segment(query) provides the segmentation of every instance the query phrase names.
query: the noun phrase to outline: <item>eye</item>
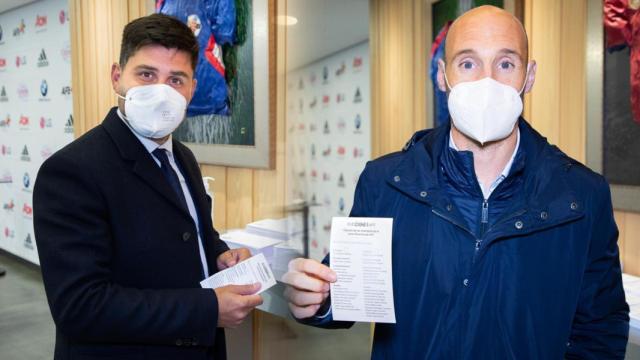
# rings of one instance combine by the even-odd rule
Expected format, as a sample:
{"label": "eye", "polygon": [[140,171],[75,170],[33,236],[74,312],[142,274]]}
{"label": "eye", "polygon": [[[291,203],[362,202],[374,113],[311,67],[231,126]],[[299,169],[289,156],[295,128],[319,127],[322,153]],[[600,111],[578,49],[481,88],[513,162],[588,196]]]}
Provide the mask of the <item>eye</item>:
{"label": "eye", "polygon": [[505,61],[500,62],[499,65],[498,65],[501,70],[511,70],[515,68],[515,66],[512,62],[508,61],[505,60]]}
{"label": "eye", "polygon": [[139,77],[146,81],[153,79],[154,75],[152,72],[148,71],[142,71],[139,73]]}
{"label": "eye", "polygon": [[462,68],[466,70],[470,70],[473,69],[474,65],[471,61],[465,60],[467,61],[463,61],[458,65]]}
{"label": "eye", "polygon": [[174,77],[170,79],[171,86],[172,85],[176,86],[180,86],[184,83],[182,79],[178,77]]}

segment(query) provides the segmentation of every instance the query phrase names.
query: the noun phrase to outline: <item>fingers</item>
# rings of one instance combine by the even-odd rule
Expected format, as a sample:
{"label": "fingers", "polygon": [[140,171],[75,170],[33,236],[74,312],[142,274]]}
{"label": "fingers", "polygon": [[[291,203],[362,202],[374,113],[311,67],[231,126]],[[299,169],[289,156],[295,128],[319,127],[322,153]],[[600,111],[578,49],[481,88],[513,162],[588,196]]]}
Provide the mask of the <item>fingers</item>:
{"label": "fingers", "polygon": [[251,312],[253,308],[242,307],[235,310],[231,315],[231,316],[226,322],[224,327],[231,328],[235,328],[242,324],[242,323]]}
{"label": "fingers", "polygon": [[234,266],[240,262],[245,260],[251,257],[251,252],[246,248],[240,248],[236,249],[232,249],[220,254],[217,260],[219,270],[221,270]]}
{"label": "fingers", "polygon": [[259,283],[253,283],[255,284],[241,285],[229,285],[225,287],[228,288],[228,291],[232,292],[239,295],[252,295],[256,293],[261,288],[261,284]]}
{"label": "fingers", "polygon": [[288,301],[294,305],[301,307],[312,305],[321,305],[327,298],[329,294],[328,292],[320,293],[301,291],[295,289],[291,287],[287,287],[284,292],[284,296],[288,299]]}
{"label": "fingers", "polygon": [[313,259],[298,258],[293,260],[289,262],[289,271],[296,271],[305,273],[326,281],[331,282],[335,282],[337,279],[336,273],[328,267]]}
{"label": "fingers", "polygon": [[308,318],[314,316],[318,311],[321,305],[312,305],[304,307],[297,306],[293,304],[289,303],[289,308],[291,312],[294,316],[295,318],[300,319]]}
{"label": "fingers", "polygon": [[251,257],[252,255],[248,248],[244,248],[234,249],[235,253],[235,259],[238,263],[247,259]]}
{"label": "fingers", "polygon": [[218,268],[219,270],[223,270],[232,266],[235,265],[235,260],[233,252],[232,251],[234,250],[229,250],[219,255],[217,261]]}
{"label": "fingers", "polygon": [[282,278],[282,282],[289,285],[285,290],[284,294],[289,302],[288,306],[293,315],[298,319],[307,318],[315,315],[322,304],[326,300],[329,295],[330,287],[330,282],[335,282],[337,277],[334,271],[319,262],[309,259],[300,258],[292,260],[289,264],[289,271]]}
{"label": "fingers", "polygon": [[245,303],[245,307],[247,307],[251,309],[263,304],[263,300],[262,296],[258,295],[250,295],[244,297]]}
{"label": "fingers", "polygon": [[283,275],[281,280],[286,284],[290,285],[301,290],[305,290],[315,292],[328,292],[330,289],[329,283],[310,276],[304,273],[290,271]]}

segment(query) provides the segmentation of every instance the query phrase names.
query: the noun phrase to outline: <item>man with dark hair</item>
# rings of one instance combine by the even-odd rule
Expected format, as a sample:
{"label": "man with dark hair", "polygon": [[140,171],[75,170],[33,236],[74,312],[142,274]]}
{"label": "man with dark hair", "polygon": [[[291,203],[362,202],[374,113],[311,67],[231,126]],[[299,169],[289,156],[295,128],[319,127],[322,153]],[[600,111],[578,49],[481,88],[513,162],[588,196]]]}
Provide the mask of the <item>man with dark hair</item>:
{"label": "man with dark hair", "polygon": [[34,224],[45,288],[56,327],[55,359],[222,359],[226,358],[223,328],[238,326],[256,305],[260,305],[259,285],[229,286],[213,290],[200,288],[199,282],[217,271],[230,267],[250,256],[248,249],[230,250],[219,238],[210,218],[211,199],[206,195],[196,158],[188,148],[171,138],[171,134],[185,117],[186,107],[197,85],[193,75],[197,60],[198,46],[190,29],[176,18],[155,14],[132,21],[124,29],[119,63],[114,63],[111,70],[112,87],[119,98],[118,106],[111,109],[102,123],[49,158],[40,169],[34,191]]}

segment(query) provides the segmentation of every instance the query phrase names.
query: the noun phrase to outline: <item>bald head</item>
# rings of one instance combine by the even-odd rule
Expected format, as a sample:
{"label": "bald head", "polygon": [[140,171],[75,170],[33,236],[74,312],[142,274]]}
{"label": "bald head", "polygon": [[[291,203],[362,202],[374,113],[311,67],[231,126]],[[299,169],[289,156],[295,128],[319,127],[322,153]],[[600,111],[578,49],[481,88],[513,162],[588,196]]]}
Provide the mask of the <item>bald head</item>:
{"label": "bald head", "polygon": [[[455,20],[447,34],[444,61],[439,64],[438,75],[438,86],[443,92],[459,83],[479,80],[488,77],[521,91],[528,92],[531,88],[534,81],[536,66],[534,61],[528,62],[528,42],[526,33],[522,24],[516,17],[500,8],[492,6],[480,6],[465,13]],[[526,71],[529,63],[528,77]]]}
{"label": "bald head", "polygon": [[526,32],[521,22],[512,14],[500,8],[494,6],[487,5],[474,8],[466,12],[454,21],[447,35],[445,51],[445,60],[448,64],[457,54],[456,51],[465,50],[463,49],[470,41],[479,44],[489,44],[497,42],[506,42],[518,52],[524,62],[526,62],[528,55],[528,40]]}

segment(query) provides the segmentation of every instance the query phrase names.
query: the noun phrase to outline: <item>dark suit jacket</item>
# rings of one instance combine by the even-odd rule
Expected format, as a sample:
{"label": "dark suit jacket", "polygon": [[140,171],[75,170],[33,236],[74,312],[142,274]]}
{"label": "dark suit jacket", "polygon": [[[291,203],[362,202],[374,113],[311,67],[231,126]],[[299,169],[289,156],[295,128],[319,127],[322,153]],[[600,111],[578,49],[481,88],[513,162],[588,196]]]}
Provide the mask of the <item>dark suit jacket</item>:
{"label": "dark suit jacket", "polygon": [[[224,332],[218,328],[218,302],[213,290],[200,288],[203,272],[199,253],[196,227],[187,210],[180,206],[177,197],[149,153],[112,108],[101,124],[56,153],[43,164],[38,174],[34,192],[34,225],[45,288],[56,328],[55,359],[225,359]],[[210,219],[211,202],[204,189],[199,168],[194,156],[188,148],[174,140],[173,151],[187,181],[201,222],[203,244],[210,272],[215,272],[217,256],[229,248],[219,239]]]}

